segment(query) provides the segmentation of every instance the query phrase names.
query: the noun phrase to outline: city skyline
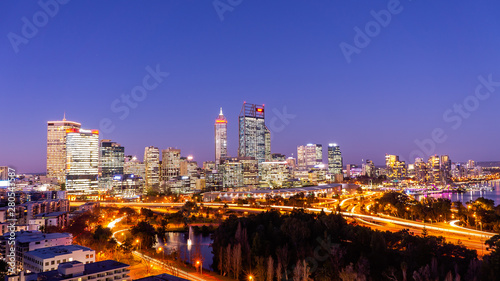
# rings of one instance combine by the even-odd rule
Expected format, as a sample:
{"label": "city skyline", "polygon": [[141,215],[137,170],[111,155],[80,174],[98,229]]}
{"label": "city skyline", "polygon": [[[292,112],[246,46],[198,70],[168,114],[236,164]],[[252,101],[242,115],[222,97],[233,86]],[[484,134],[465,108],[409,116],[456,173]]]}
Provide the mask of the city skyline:
{"label": "city skyline", "polygon": [[0,2],[0,85],[2,130],[0,151],[0,274],[9,280],[216,280],[220,281],[361,280],[500,280],[500,133],[498,129],[500,90],[499,1],[420,1],[406,0],[360,1],[213,0],[209,1],[155,0],[98,1],[38,0]]}
{"label": "city skyline", "polygon": [[[142,149],[142,153],[138,153],[136,154],[127,152],[127,148],[124,144],[125,151],[124,154],[136,157],[144,163],[144,149],[150,147],[157,147],[161,150],[172,149],[176,149],[181,151],[181,156],[186,157],[191,156],[195,158],[193,160],[198,162],[198,166],[201,167],[203,162],[212,161],[215,154],[213,147],[211,151],[208,154],[212,153],[212,159],[210,159],[210,155],[205,159],[199,159],[196,154],[186,153],[182,148],[182,146],[171,146],[171,144],[159,145],[148,145],[138,149]],[[398,156],[404,160],[404,156],[388,152],[381,152],[380,157],[374,159],[364,158],[352,161],[343,161],[344,165],[349,164],[354,164],[359,165],[363,164],[365,160],[370,160],[374,162],[377,167],[384,167],[386,163],[384,157],[388,154],[393,154]],[[290,153],[285,153],[278,151],[271,150],[271,153],[282,153],[288,157],[292,157],[298,161],[298,155],[297,150],[299,146],[306,147],[313,144],[310,141],[309,143],[299,144],[295,145],[295,150],[292,149]],[[454,154],[450,156],[454,163],[465,163],[470,160],[474,160],[476,162],[500,161],[495,159],[485,160],[478,160],[474,158],[461,160],[455,160]],[[49,124],[56,123],[86,124],[83,122],[71,121],[66,119],[66,114],[64,114],[63,120],[51,121],[47,121]],[[24,171],[20,168],[13,165],[7,165],[15,168],[17,172],[26,173],[37,173],[44,174],[48,166],[46,165],[45,166],[42,171]],[[323,163],[326,167],[329,161],[328,158],[328,151],[322,151]],[[227,157],[238,157],[237,148],[238,144],[236,144],[236,153],[232,154],[228,153]],[[430,157],[440,153],[436,153],[423,157],[425,162]],[[405,159],[407,164],[414,163],[415,159]],[[99,142],[110,140],[100,137]],[[233,136],[227,136],[228,144]],[[332,143],[330,142],[325,144],[325,147],[329,147]],[[215,132],[212,138],[215,146]],[[48,159],[46,158],[44,163],[47,164]],[[235,150],[227,148],[228,151]],[[126,139],[123,143],[127,143]],[[50,124],[47,129],[50,129]],[[46,149],[50,148],[48,145]],[[348,156],[347,156],[347,158],[353,158]],[[225,114],[223,118],[226,118]],[[238,137],[236,134],[236,140]],[[321,146],[322,144],[316,144]],[[207,152],[202,153],[206,154]],[[344,158],[343,154],[342,158]]]}
{"label": "city skyline", "polygon": [[[0,73],[0,90],[5,105],[0,116],[8,121],[9,134],[0,140],[0,157],[2,164],[14,167],[20,172],[45,172],[46,152],[46,120],[61,120],[65,111],[69,120],[80,122],[87,128],[100,129],[102,139],[110,139],[124,145],[127,154],[141,156],[146,146],[177,147],[200,163],[213,159],[213,113],[222,106],[228,122],[228,155],[237,156],[238,115],[242,101],[266,105],[268,126],[272,132],[272,153],[295,154],[297,145],[339,143],[345,163],[361,163],[363,159],[371,159],[377,165],[383,165],[385,153],[399,155],[408,161],[412,152],[420,149],[416,142],[432,139],[434,132],[446,136],[443,141],[430,143],[433,154],[449,155],[453,161],[494,161],[500,159],[500,152],[494,149],[500,136],[495,127],[500,114],[496,109],[499,55],[500,39],[495,36],[498,19],[494,11],[498,3],[491,1],[485,7],[464,1],[453,4],[401,1],[396,13],[361,49],[355,41],[366,35],[365,26],[375,21],[389,3],[312,3],[304,6],[299,3],[246,1],[221,17],[211,3],[151,2],[144,4],[129,2],[120,4],[91,2],[85,4],[73,2],[58,6],[58,12],[25,43],[18,44],[16,53],[7,34],[23,35],[23,17],[32,20],[34,14],[43,9],[36,3],[2,3],[1,15],[7,20],[0,25],[4,38],[0,45],[0,58],[4,63]],[[130,95],[138,89],[148,89],[129,104],[122,101],[122,95]],[[346,44],[359,49],[347,59],[342,48]],[[89,17],[93,24],[87,24],[81,17]],[[285,6],[287,13],[279,13]]]}

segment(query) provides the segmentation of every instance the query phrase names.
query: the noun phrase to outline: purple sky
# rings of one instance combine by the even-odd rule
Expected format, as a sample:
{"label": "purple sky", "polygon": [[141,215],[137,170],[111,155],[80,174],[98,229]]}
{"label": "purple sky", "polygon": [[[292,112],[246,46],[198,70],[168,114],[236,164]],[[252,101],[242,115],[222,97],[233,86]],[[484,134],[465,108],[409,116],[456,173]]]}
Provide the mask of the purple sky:
{"label": "purple sky", "polygon": [[[52,15],[44,19],[43,8],[35,1],[3,1],[0,5],[0,33],[4,36],[0,43],[0,77],[1,109],[0,165],[11,165],[21,172],[45,172],[46,144],[46,121],[61,119],[65,111],[68,120],[80,122],[84,128],[99,129],[103,119],[112,122],[114,129],[101,135],[125,146],[126,154],[134,154],[142,158],[145,146],[153,145],[163,149],[171,146],[180,148],[184,156],[191,154],[200,162],[214,159],[213,123],[221,106],[228,120],[229,154],[237,155],[237,117],[244,101],[266,105],[268,125],[273,132],[272,149],[274,153],[295,154],[297,145],[312,143],[339,143],[346,163],[361,163],[361,159],[372,159],[378,165],[383,164],[385,153],[398,154],[404,159],[431,154],[450,154],[452,161],[481,160],[500,160],[498,122],[500,115],[498,108],[500,89],[498,85],[483,86],[477,77],[500,81],[499,3],[495,0],[478,3],[471,1],[376,1],[268,1],[260,0],[244,1],[222,13],[223,21],[210,1],[100,1],[94,0],[47,7]],[[149,90],[123,120],[121,97],[141,88],[148,66],[154,69],[158,66],[168,77],[159,77],[160,83],[147,79]],[[439,142],[422,149],[414,142],[431,138],[436,127]],[[281,122],[276,113],[285,110],[294,117]],[[346,58],[340,45],[355,53]],[[366,26],[373,37],[363,41]],[[454,106],[466,102],[462,114]],[[374,13],[385,26],[374,24]],[[35,18],[40,27],[29,29]],[[356,26],[364,33],[356,36]],[[480,99],[474,96],[478,86]]]}

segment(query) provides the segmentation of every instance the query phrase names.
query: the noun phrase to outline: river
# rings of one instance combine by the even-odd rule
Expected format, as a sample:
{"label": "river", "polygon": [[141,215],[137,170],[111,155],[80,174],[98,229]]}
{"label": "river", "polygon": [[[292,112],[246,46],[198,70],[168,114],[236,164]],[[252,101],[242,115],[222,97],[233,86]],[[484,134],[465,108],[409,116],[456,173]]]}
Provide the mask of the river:
{"label": "river", "polygon": [[[449,199],[453,202],[458,201],[465,203],[471,200],[473,201],[480,197],[484,197],[484,198],[493,200],[495,202],[495,206],[500,204],[500,180],[495,180],[487,183],[486,186],[490,187],[494,187],[494,190],[490,191],[486,190],[487,191],[470,191],[463,193],[451,193],[431,194],[427,195],[436,198],[445,198]],[[415,197],[419,201],[421,197],[426,195],[419,195]]]}

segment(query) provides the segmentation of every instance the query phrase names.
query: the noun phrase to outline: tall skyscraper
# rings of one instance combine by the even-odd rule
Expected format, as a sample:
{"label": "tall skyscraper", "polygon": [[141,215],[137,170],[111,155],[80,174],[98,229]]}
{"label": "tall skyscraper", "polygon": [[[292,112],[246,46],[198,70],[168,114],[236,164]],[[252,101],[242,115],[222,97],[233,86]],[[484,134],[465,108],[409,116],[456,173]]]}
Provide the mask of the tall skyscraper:
{"label": "tall skyscraper", "polygon": [[99,130],[88,130],[73,128],[69,129],[66,129],[66,189],[69,191],[87,193],[97,189],[98,185],[99,161]]}
{"label": "tall skyscraper", "polygon": [[340,148],[337,144],[333,143],[330,143],[328,147],[328,169],[330,174],[335,175],[342,174],[343,172],[343,160]]}
{"label": "tall skyscraper", "polygon": [[241,157],[254,157],[259,163],[270,160],[271,147],[270,132],[265,123],[265,112],[264,105],[249,104],[245,102],[242,107],[239,118],[239,144],[238,155]]}
{"label": "tall skyscraper", "polygon": [[441,159],[438,155],[434,155],[429,157],[428,162],[429,172],[430,176],[429,180],[433,183],[440,183],[441,177]]}
{"label": "tall skyscraper", "polygon": [[450,159],[448,155],[441,155],[441,159],[440,164],[441,162],[441,169],[440,167],[441,173],[441,181],[443,184],[447,184],[451,179],[451,168],[452,164]]}
{"label": "tall skyscraper", "polygon": [[124,147],[117,143],[110,140],[102,140],[100,147],[100,170],[99,185],[101,188],[110,189],[112,186],[113,177],[116,175],[124,175]]}
{"label": "tall skyscraper", "polygon": [[399,160],[399,156],[386,154],[385,158],[386,162],[386,177],[392,180],[400,180],[406,177],[407,177],[407,167],[405,162]]}
{"label": "tall skyscraper", "polygon": [[298,146],[297,148],[298,164],[300,168],[311,168],[317,165],[323,164],[322,163],[322,145],[320,144],[308,144],[305,146]]}
{"label": "tall skyscraper", "polygon": [[160,156],[159,149],[153,146],[145,147],[144,159],[145,171],[145,182],[146,188],[154,188],[159,187],[160,177]]}
{"label": "tall skyscraper", "polygon": [[165,182],[180,176],[181,156],[181,150],[170,147],[167,149],[162,150],[162,182],[165,181]]}
{"label": "tall skyscraper", "polygon": [[215,121],[214,127],[215,129],[215,162],[217,165],[220,164],[220,159],[224,157],[227,157],[227,120],[225,116],[223,115],[222,108],[220,108],[220,113],[218,117]]}
{"label": "tall skyscraper", "polygon": [[67,121],[64,117],[62,121],[48,121],[47,126],[47,177],[51,177],[56,178],[61,183],[65,182],[66,168],[66,129],[80,129],[82,124],[71,121]]}

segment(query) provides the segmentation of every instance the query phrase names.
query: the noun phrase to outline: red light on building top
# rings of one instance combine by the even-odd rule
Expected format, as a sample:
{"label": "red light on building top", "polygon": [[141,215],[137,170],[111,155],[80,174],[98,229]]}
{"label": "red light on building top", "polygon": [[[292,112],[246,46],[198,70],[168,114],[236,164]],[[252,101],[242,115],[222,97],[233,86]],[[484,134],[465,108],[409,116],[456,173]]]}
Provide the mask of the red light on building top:
{"label": "red light on building top", "polygon": [[225,120],[216,120],[216,123],[227,123],[227,121]]}
{"label": "red light on building top", "polygon": [[79,129],[75,128],[68,128],[70,129],[66,129],[66,133],[79,133]]}
{"label": "red light on building top", "polygon": [[94,134],[98,135],[99,134],[99,130],[92,130],[92,134]]}

